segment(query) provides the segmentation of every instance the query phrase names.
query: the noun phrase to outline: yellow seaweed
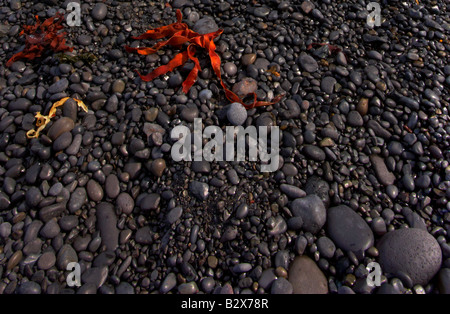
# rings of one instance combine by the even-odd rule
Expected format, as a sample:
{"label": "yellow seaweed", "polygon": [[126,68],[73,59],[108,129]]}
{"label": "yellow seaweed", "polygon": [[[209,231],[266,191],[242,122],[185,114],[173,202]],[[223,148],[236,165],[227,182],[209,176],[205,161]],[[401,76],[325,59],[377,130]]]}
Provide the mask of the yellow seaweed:
{"label": "yellow seaweed", "polygon": [[[46,116],[43,115],[39,112],[36,113],[35,117],[37,120],[35,125],[39,128],[36,130],[31,130],[27,132],[27,138],[31,139],[34,138],[38,138],[40,134],[45,128],[51,120],[56,114],[56,109],[61,106],[65,104],[65,102],[71,97],[66,97],[55,103],[53,105],[48,115]],[[86,112],[88,112],[88,109],[86,105],[80,100],[73,98],[72,98],[78,105],[80,107]]]}

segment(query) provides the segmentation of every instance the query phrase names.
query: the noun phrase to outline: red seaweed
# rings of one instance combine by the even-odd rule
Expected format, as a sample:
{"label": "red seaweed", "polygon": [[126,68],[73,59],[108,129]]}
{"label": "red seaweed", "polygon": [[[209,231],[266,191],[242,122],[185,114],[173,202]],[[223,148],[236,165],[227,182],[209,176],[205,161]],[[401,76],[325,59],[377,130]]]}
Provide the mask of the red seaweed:
{"label": "red seaweed", "polygon": [[183,90],[186,94],[195,82],[201,69],[199,61],[195,56],[198,47],[206,50],[210,56],[211,64],[215,73],[219,79],[228,101],[241,103],[247,109],[251,109],[255,107],[271,105],[280,101],[283,96],[276,97],[273,102],[267,102],[257,101],[257,95],[253,94],[254,99],[252,104],[246,104],[234,93],[226,86],[222,79],[221,72],[221,60],[219,56],[216,52],[216,46],[213,40],[223,33],[223,29],[212,33],[202,35],[190,30],[186,24],[182,22],[182,13],[178,9],[176,13],[177,18],[177,22],[172,24],[151,30],[140,36],[133,38],[137,40],[151,39],[155,40],[169,37],[168,40],[160,42],[151,48],[147,47],[141,48],[132,48],[128,46],[125,47],[129,53],[135,52],[141,55],[147,55],[155,53],[166,45],[180,47],[185,44],[189,44],[186,51],[182,52],[177,55],[166,65],[159,67],[149,74],[144,76],[138,73],[141,79],[148,82],[159,76],[167,73],[183,65],[190,60],[194,62],[194,67],[183,84]]}
{"label": "red seaweed", "polygon": [[43,55],[46,51],[51,50],[56,52],[73,51],[73,47],[66,46],[66,42],[65,35],[68,33],[60,31],[64,28],[61,24],[65,15],[57,13],[54,17],[48,19],[41,23],[38,16],[36,16],[36,25],[25,25],[20,35],[26,35],[26,44],[24,50],[14,55],[6,64],[8,67],[18,60],[25,59],[32,60]]}

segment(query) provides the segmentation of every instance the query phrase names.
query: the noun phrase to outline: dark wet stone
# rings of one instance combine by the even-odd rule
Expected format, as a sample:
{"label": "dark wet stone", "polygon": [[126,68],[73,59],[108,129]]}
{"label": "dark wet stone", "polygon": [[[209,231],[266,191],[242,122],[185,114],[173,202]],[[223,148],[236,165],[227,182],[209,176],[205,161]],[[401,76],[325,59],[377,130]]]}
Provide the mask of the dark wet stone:
{"label": "dark wet stone", "polygon": [[320,237],[316,242],[318,250],[323,257],[327,258],[331,258],[333,257],[336,250],[336,247],[332,240],[327,237],[323,236],[325,237]]}
{"label": "dark wet stone", "polygon": [[227,117],[230,123],[235,126],[240,126],[244,124],[247,119],[248,115],[247,110],[242,104],[238,103],[234,103],[229,106],[229,107],[227,111]]}
{"label": "dark wet stone", "polygon": [[67,206],[69,211],[72,213],[74,213],[80,209],[87,201],[87,196],[86,189],[83,187],[79,187],[75,189],[75,190],[71,195],[70,199]]}
{"label": "dark wet stone", "polygon": [[81,277],[82,282],[86,284],[92,284],[99,288],[104,284],[108,276],[108,268],[106,267],[92,267],[83,272],[82,276]]}
{"label": "dark wet stone", "polygon": [[201,35],[210,33],[218,31],[219,29],[215,21],[212,17],[208,16],[205,17],[197,21],[193,27],[193,31]]}
{"label": "dark wet stone", "polygon": [[114,174],[110,174],[106,179],[105,185],[105,189],[107,197],[114,199],[119,195],[120,191],[119,181],[116,175]]}
{"label": "dark wet stone", "polygon": [[50,128],[48,132],[48,137],[54,141],[60,136],[64,133],[72,131],[75,125],[73,120],[71,118],[63,117],[62,117],[53,124]]}
{"label": "dark wet stone", "polygon": [[64,103],[64,104],[62,108],[63,112],[63,116],[72,119],[75,123],[77,120],[78,110],[78,106],[76,102],[71,98]]}
{"label": "dark wet stone", "polygon": [[127,214],[131,214],[134,208],[134,205],[135,203],[133,199],[129,194],[124,192],[124,193],[119,194],[116,200],[116,205],[120,212]]}
{"label": "dark wet stone", "polygon": [[321,199],[316,195],[312,194],[307,196],[303,198],[299,198],[293,201],[290,208],[294,216],[298,216],[302,218],[303,222],[303,230],[310,232],[314,234],[320,231],[320,230],[325,224],[327,218],[326,215],[326,210],[324,205]]}
{"label": "dark wet stone", "polygon": [[40,190],[36,187],[32,187],[25,193],[26,201],[27,205],[34,209],[43,199],[44,198]]}
{"label": "dark wet stone", "polygon": [[87,193],[90,199],[95,202],[98,202],[102,200],[104,196],[104,192],[102,186],[96,181],[91,179],[91,180],[88,181],[87,186]]}
{"label": "dark wet stone", "polygon": [[426,231],[412,228],[403,228],[387,233],[380,241],[377,245],[379,252],[379,259],[383,272],[397,276],[400,278],[407,276],[412,281],[412,285],[420,284],[424,286],[436,275],[440,268],[442,260],[442,253],[439,245],[435,238]]}
{"label": "dark wet stone", "polygon": [[262,17],[261,18],[268,16],[271,11],[268,7],[264,7],[264,6],[262,7],[258,7],[254,10],[253,14],[258,17]]}
{"label": "dark wet stone", "polygon": [[39,259],[37,265],[39,269],[43,270],[47,270],[51,268],[55,265],[56,261],[56,257],[54,253],[52,251],[48,251],[48,252],[43,253]]}
{"label": "dark wet stone", "polygon": [[247,66],[254,63],[256,61],[257,55],[253,53],[249,54],[244,54],[241,60],[243,66]]}
{"label": "dark wet stone", "polygon": [[97,287],[95,284],[91,283],[85,283],[87,284],[83,284],[77,291],[77,294],[80,295],[90,295],[97,294]]}
{"label": "dark wet stone", "polygon": [[303,150],[306,155],[313,160],[318,161],[324,161],[326,158],[325,152],[319,147],[312,145],[305,145]]}
{"label": "dark wet stone", "polygon": [[403,96],[399,99],[399,101],[400,103],[404,105],[405,105],[413,110],[418,111],[420,108],[419,102],[409,97]]}
{"label": "dark wet stone", "polygon": [[307,195],[306,192],[299,188],[295,186],[286,184],[281,184],[279,189],[289,197],[294,199],[299,198],[305,197]]}
{"label": "dark wet stone", "polygon": [[96,210],[97,222],[97,226],[100,232],[102,240],[102,244],[105,245],[108,251],[114,251],[118,247],[119,231],[117,227],[117,217],[112,204],[103,202],[96,206]]}
{"label": "dark wet stone", "polygon": [[100,21],[105,19],[108,12],[108,7],[103,3],[97,3],[92,10],[91,15],[95,20]]}
{"label": "dark wet stone", "polygon": [[66,215],[68,216],[63,216],[58,222],[62,230],[68,232],[75,228],[79,223],[78,217],[74,215]]}
{"label": "dark wet stone", "polygon": [[63,78],[53,84],[48,88],[48,92],[51,94],[55,94],[64,92],[68,87],[69,85],[69,81],[65,78]]}
{"label": "dark wet stone", "polygon": [[199,113],[198,107],[194,105],[195,106],[188,106],[182,110],[181,114],[180,115],[182,119],[188,122],[194,122],[194,121],[197,117],[198,119]]}
{"label": "dark wet stone", "polygon": [[438,281],[438,288],[441,294],[450,294],[450,268],[442,268],[438,275],[437,279]]}
{"label": "dark wet stone", "polygon": [[364,122],[364,121],[361,115],[358,111],[350,111],[347,117],[347,121],[349,125],[355,127],[359,127],[363,126]]}
{"label": "dark wet stone", "polygon": [[303,69],[303,70],[307,72],[312,73],[316,72],[319,68],[319,66],[316,60],[311,56],[307,54],[304,53],[300,55],[298,59],[298,62]]}
{"label": "dark wet stone", "polygon": [[32,104],[33,103],[29,100],[25,98],[18,98],[18,99],[11,101],[8,106],[8,109],[10,112],[18,110],[18,111],[22,111],[26,112]]}
{"label": "dark wet stone", "polygon": [[323,201],[325,206],[328,207],[330,202],[329,192],[330,188],[329,184],[325,181],[319,178],[319,177],[315,176],[311,177],[307,180],[305,188],[305,192],[309,195],[314,194],[318,196]]}
{"label": "dark wet stone", "polygon": [[60,227],[57,222],[57,220],[58,219],[54,218],[50,220],[42,227],[42,228],[40,231],[40,235],[45,238],[50,239],[52,239],[56,237],[60,232]]}
{"label": "dark wet stone", "polygon": [[287,110],[285,110],[281,112],[281,116],[285,119],[292,119],[300,117],[301,111],[299,104],[294,100],[287,100],[286,102]]}
{"label": "dark wet stone", "polygon": [[52,218],[59,217],[66,209],[66,205],[63,201],[62,203],[52,204],[54,205],[47,206],[39,210],[39,215],[40,219],[44,222],[46,222],[52,219]]}
{"label": "dark wet stone", "polygon": [[135,293],[134,290],[133,286],[127,282],[121,282],[118,287],[117,287],[115,291],[117,295],[130,295]]}
{"label": "dark wet stone", "polygon": [[58,152],[61,151],[65,150],[67,148],[71,145],[73,137],[71,132],[66,132],[62,134],[54,141],[53,146],[54,151]]}
{"label": "dark wet stone", "polygon": [[172,290],[172,289],[176,287],[177,283],[177,279],[175,273],[169,273],[163,281],[160,287],[160,292],[163,294],[165,294]]}
{"label": "dark wet stone", "polygon": [[140,206],[141,210],[146,211],[150,211],[158,209],[160,203],[161,197],[159,194],[153,193],[145,196],[140,202]]}
{"label": "dark wet stone", "polygon": [[301,257],[296,257],[290,266],[288,280],[292,285],[294,294],[328,294],[328,285],[327,280],[325,276],[313,260],[306,256],[299,256]]}
{"label": "dark wet stone", "polygon": [[9,206],[11,202],[10,201],[9,197],[4,193],[0,191],[0,210],[6,210]]}
{"label": "dark wet stone", "polygon": [[78,257],[76,252],[72,247],[71,245],[67,244],[66,244],[62,246],[57,255],[56,262],[56,264],[59,270],[66,271],[67,267],[67,265],[74,262],[77,263],[78,261]]}
{"label": "dark wet stone", "polygon": [[211,172],[211,164],[207,161],[193,161],[191,167],[192,170],[197,173],[203,173],[207,174]]}
{"label": "dark wet stone", "polygon": [[360,254],[366,250],[374,244],[374,236],[372,231],[363,218],[349,207],[345,205],[334,207],[328,209],[327,220],[327,231],[330,237],[338,247],[345,251],[351,251]]}
{"label": "dark wet stone", "polygon": [[387,168],[384,160],[380,157],[376,155],[369,156],[378,179],[383,185],[387,186],[392,185],[395,181],[395,177]]}
{"label": "dark wet stone", "polygon": [[161,158],[154,160],[151,165],[150,170],[154,176],[155,175],[157,177],[162,177],[167,166],[165,160]]}
{"label": "dark wet stone", "polygon": [[190,183],[189,188],[190,192],[196,197],[200,200],[203,201],[207,200],[207,199],[209,195],[209,188],[208,184],[199,182],[198,181],[194,181]]}
{"label": "dark wet stone", "polygon": [[321,82],[321,87],[322,91],[329,95],[333,94],[334,90],[334,88],[337,82],[335,78],[328,76],[326,77],[324,77]]}
{"label": "dark wet stone", "polygon": [[287,279],[280,277],[273,282],[271,288],[271,293],[274,294],[283,294],[281,295],[292,294],[293,292],[293,287],[292,285]]}
{"label": "dark wet stone", "polygon": [[178,219],[180,219],[183,213],[183,209],[180,207],[175,207],[167,214],[166,218],[168,223],[171,224],[175,223]]}
{"label": "dark wet stone", "polygon": [[135,239],[136,242],[143,245],[149,245],[153,243],[153,239],[154,235],[153,231],[151,230],[149,226],[147,226],[140,229],[136,232]]}
{"label": "dark wet stone", "polygon": [[41,294],[41,286],[37,283],[33,281],[28,281],[23,283],[17,288],[18,294],[27,294],[31,295],[36,294]]}

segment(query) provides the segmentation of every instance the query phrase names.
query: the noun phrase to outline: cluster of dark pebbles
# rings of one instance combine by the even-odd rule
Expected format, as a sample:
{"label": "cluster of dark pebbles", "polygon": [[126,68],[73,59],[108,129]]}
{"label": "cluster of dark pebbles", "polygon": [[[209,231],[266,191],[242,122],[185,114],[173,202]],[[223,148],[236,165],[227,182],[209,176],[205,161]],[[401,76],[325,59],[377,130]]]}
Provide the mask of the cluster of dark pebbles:
{"label": "cluster of dark pebbles", "polygon": [[[298,0],[222,0],[124,1],[108,0],[26,1],[0,1],[0,294],[56,294],[60,293],[143,294],[229,294],[352,293],[424,294],[450,293],[450,158],[449,89],[450,83],[449,2],[444,0],[381,1],[381,26],[368,27],[366,1]],[[175,162],[171,156],[171,131],[180,124],[192,128],[195,118],[201,118],[204,126],[278,126],[281,138],[279,169],[272,173],[261,172],[261,162]],[[281,94],[286,96],[277,104],[245,111],[238,105],[230,105],[204,51],[197,51],[203,71],[187,95],[180,86],[192,68],[191,62],[148,83],[141,80],[135,70],[145,74],[169,62],[181,50],[169,46],[150,56],[127,53],[123,47],[155,44],[131,39],[149,29],[176,22],[175,9],[181,9],[184,22],[199,33],[224,29],[216,42],[225,83],[237,93],[256,92],[259,100],[268,101]],[[34,24],[36,14],[43,20],[65,10],[71,1],[81,3],[81,26],[70,27],[64,22],[68,43],[75,50],[67,56],[90,55],[92,60],[61,58],[49,51],[39,59],[18,61],[6,68],[6,61],[24,48],[21,26]],[[74,100],[68,100],[37,139],[27,139],[26,132],[36,127],[35,112],[48,113],[53,103],[65,97],[81,99],[90,111],[81,111]],[[74,287],[67,282],[70,262],[80,265],[82,286]],[[381,266],[380,287],[369,284],[374,277],[369,265],[374,262]]]}

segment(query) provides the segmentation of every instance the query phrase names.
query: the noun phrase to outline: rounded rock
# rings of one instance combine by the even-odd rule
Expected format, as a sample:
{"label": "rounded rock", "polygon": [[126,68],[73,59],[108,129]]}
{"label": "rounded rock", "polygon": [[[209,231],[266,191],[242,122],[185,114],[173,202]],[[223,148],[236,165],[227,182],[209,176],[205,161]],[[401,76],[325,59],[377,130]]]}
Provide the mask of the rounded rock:
{"label": "rounded rock", "polygon": [[95,20],[100,21],[105,19],[108,12],[108,7],[103,3],[97,3],[92,10],[91,15]]}
{"label": "rounded rock", "polygon": [[228,109],[227,113],[227,117],[230,123],[235,126],[240,126],[244,124],[248,117],[248,113],[244,106],[242,104],[238,103],[232,103]]}
{"label": "rounded rock", "polygon": [[351,251],[355,253],[363,252],[374,244],[374,236],[371,229],[363,218],[349,207],[345,205],[341,205],[335,207],[329,208],[327,218],[327,230],[330,237],[338,247],[345,251]]}
{"label": "rounded rock", "polygon": [[291,205],[291,209],[294,216],[298,216],[302,218],[303,222],[303,230],[310,232],[314,234],[320,231],[320,230],[325,224],[327,218],[326,215],[326,210],[324,205],[321,199],[316,195],[312,194],[305,197],[294,200]]}
{"label": "rounded rock", "polygon": [[402,278],[406,275],[412,281],[412,285],[421,285],[425,286],[439,271],[442,261],[442,252],[439,244],[434,237],[424,230],[412,228],[403,228],[385,234],[378,244],[380,264],[383,272]]}

